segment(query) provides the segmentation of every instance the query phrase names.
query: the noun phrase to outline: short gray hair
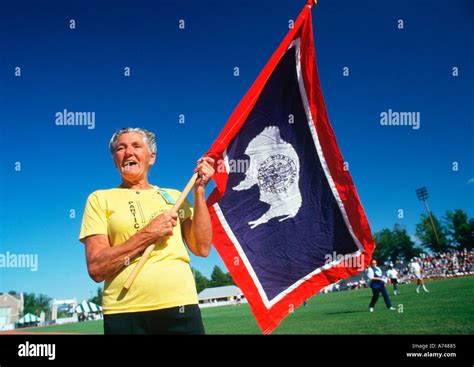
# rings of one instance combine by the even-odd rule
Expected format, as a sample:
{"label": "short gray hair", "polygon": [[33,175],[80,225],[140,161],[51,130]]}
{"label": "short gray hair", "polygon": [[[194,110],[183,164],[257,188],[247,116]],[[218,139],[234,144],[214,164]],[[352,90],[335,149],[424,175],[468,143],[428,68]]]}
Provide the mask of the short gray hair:
{"label": "short gray hair", "polygon": [[110,140],[109,145],[109,149],[112,155],[115,151],[118,139],[124,134],[129,133],[137,133],[143,136],[143,140],[148,147],[151,152],[156,154],[156,146],[155,135],[154,133],[142,128],[136,128],[126,127],[128,128],[123,128],[115,132]]}

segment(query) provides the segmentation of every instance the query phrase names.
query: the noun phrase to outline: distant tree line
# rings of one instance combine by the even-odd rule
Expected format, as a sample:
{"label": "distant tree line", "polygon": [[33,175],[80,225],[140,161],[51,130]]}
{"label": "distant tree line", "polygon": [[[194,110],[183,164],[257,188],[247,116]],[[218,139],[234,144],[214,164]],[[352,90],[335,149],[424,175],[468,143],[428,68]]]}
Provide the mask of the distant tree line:
{"label": "distant tree line", "polygon": [[202,273],[197,270],[193,268],[192,270],[194,275],[197,291],[198,293],[207,288],[214,287],[230,285],[235,285],[234,281],[229,273],[224,273],[220,267],[216,265],[213,269],[210,279],[207,279]]}
{"label": "distant tree line", "polygon": [[430,219],[427,215],[421,215],[419,223],[416,226],[415,236],[419,241],[422,246],[416,246],[407,232],[406,229],[398,224],[394,225],[393,229],[386,228],[379,231],[374,234],[374,239],[376,243],[376,247],[373,256],[381,264],[388,261],[394,262],[398,260],[407,261],[425,251],[428,250],[435,253],[442,253],[457,250],[472,249],[474,246],[474,218],[468,218],[468,216],[462,209],[457,209],[453,211],[447,211],[441,220],[432,214],[433,222],[439,239],[437,239],[432,227]]}
{"label": "distant tree line", "polygon": [[[29,313],[38,316],[44,311],[46,319],[51,319],[51,303],[52,299],[48,296],[43,294],[39,294],[37,295],[33,293],[23,293],[24,306],[23,313],[20,317]],[[8,294],[16,296],[20,295],[15,291],[9,291]]]}

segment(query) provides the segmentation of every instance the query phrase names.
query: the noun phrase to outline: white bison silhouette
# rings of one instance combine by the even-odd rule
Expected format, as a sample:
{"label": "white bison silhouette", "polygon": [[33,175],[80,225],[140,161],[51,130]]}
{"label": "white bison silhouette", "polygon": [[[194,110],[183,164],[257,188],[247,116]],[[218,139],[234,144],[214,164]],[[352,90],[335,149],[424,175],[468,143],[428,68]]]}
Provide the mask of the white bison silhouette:
{"label": "white bison silhouette", "polygon": [[259,200],[270,205],[270,209],[259,218],[248,223],[251,229],[263,224],[276,217],[285,216],[278,221],[281,221],[294,217],[298,212],[302,203],[302,198],[299,189],[299,175],[300,167],[298,155],[292,145],[288,143],[281,138],[278,126],[271,126],[265,128],[261,133],[251,140],[244,153],[250,157],[250,162],[245,179],[232,189],[238,191],[249,189],[256,184],[259,186],[260,195]]}

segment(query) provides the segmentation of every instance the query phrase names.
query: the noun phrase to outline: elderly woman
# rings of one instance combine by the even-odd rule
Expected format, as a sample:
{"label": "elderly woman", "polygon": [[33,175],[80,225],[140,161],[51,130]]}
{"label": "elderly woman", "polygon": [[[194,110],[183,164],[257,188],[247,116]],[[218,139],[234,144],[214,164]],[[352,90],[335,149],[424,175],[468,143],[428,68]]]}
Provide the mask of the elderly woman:
{"label": "elderly woman", "polygon": [[[148,173],[156,158],[156,146],[154,134],[144,129],[136,128],[125,128],[116,132],[111,138],[109,146],[115,166],[121,175],[121,186],[112,189],[95,191],[88,197],[79,238],[85,245],[88,271],[92,279],[97,282],[105,281],[103,296],[104,334],[203,334],[204,330],[199,309],[194,279],[189,264],[190,258],[184,243],[195,256],[206,257],[210,252],[212,233],[211,221],[205,200],[205,187],[214,173],[214,160],[208,157],[199,158],[195,171],[199,174],[193,188],[194,198],[194,210],[186,199],[177,214],[169,211],[181,193],[177,190],[163,189],[148,182]],[[154,250],[128,292],[123,291],[123,285],[141,254],[151,244],[155,244]]]}

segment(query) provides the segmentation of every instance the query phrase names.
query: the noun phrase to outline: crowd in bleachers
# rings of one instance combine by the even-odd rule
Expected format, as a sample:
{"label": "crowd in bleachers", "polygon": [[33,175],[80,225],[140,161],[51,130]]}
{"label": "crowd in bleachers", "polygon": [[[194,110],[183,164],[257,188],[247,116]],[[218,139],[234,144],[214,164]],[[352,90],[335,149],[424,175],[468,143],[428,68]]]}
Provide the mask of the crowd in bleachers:
{"label": "crowd in bleachers", "polygon": [[[463,251],[455,251],[437,254],[433,255],[421,254],[419,258],[419,262],[424,272],[423,278],[428,279],[437,279],[470,275],[474,275],[474,267],[473,250],[465,250]],[[409,263],[402,266],[399,271],[403,281],[408,282],[414,278],[410,271],[410,265]]]}
{"label": "crowd in bleachers", "polygon": [[368,286],[367,281],[363,278],[361,278],[357,280],[350,280],[346,282],[346,284],[347,290],[351,290],[363,288],[367,288]]}

